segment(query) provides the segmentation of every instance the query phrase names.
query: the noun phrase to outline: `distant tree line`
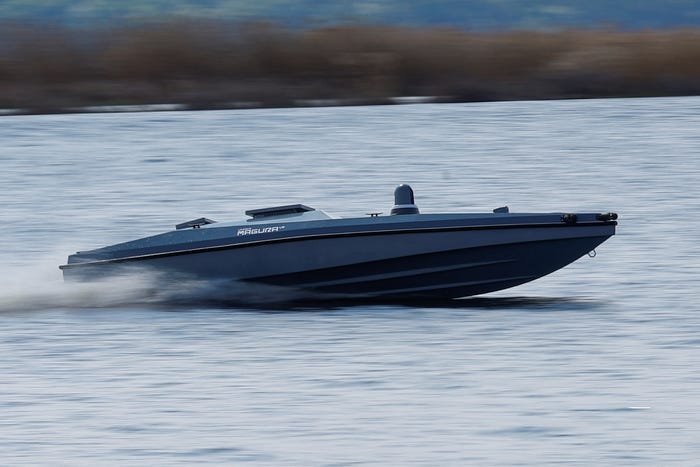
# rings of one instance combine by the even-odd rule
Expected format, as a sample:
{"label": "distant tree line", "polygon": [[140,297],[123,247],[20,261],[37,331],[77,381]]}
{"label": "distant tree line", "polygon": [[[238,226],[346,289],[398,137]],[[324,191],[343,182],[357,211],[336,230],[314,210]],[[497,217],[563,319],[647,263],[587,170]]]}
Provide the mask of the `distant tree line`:
{"label": "distant tree line", "polygon": [[324,99],[363,103],[380,103],[397,96],[435,96],[437,100],[454,102],[495,100],[679,95],[700,94],[700,29],[639,31],[595,30],[476,32],[439,28],[419,28],[353,25],[292,30],[273,24],[240,24],[210,21],[181,20],[124,27],[83,30],[32,25],[8,24],[0,26],[0,108],[20,108],[38,112],[60,111],[64,108],[91,105],[178,103],[194,108],[224,108],[232,106],[293,106]]}

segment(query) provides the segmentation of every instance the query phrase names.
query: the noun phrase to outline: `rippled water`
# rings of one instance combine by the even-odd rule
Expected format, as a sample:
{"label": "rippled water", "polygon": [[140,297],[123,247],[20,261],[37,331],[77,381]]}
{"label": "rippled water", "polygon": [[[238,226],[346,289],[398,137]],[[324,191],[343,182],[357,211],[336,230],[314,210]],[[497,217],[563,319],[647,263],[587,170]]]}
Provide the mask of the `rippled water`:
{"label": "rippled water", "polygon": [[[0,210],[5,227],[0,239],[0,375],[0,451],[5,464],[191,465],[204,463],[268,465],[398,465],[695,464],[700,456],[700,306],[699,302],[700,98],[668,98],[201,112],[1,117],[0,127]],[[422,212],[482,211],[506,204],[514,211],[615,211],[621,214],[618,234],[600,247],[596,258],[585,257],[560,272],[518,288],[454,303],[286,305],[241,289],[235,305],[220,308],[177,301],[168,289],[154,296],[148,283],[139,279],[82,286],[63,285],[57,267],[69,253],[163,231],[179,222],[203,216],[219,220],[238,218],[244,209],[299,202],[346,216],[390,209],[394,184],[411,182]]]}

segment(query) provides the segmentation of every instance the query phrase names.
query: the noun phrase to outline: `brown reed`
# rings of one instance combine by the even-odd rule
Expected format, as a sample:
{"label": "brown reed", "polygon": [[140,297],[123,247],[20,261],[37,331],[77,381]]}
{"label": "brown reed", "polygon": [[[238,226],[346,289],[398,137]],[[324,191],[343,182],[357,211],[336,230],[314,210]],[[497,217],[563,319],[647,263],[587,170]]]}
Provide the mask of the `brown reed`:
{"label": "brown reed", "polygon": [[452,29],[354,25],[292,30],[273,24],[246,24],[176,20],[103,29],[80,30],[37,25],[4,24],[0,29],[0,108],[18,108],[48,111],[87,105],[164,103],[182,103],[194,108],[218,108],[246,102],[251,105],[274,106],[298,105],[300,101],[315,99],[344,99],[350,102],[384,102],[388,97],[422,95],[457,101],[681,95],[700,93],[700,29],[639,31],[593,30],[471,32]]}

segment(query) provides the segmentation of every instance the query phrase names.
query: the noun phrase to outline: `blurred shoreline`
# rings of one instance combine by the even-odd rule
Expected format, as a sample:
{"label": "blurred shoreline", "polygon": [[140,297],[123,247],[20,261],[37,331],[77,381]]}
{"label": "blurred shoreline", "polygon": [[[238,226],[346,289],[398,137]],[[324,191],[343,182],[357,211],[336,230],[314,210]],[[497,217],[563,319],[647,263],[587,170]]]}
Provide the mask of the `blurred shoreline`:
{"label": "blurred shoreline", "polygon": [[226,22],[180,20],[81,31],[47,25],[5,24],[0,29],[0,115],[85,112],[105,112],[390,104],[422,102],[465,102],[615,97],[655,97],[700,94],[700,29],[632,31],[594,30],[470,32],[454,29],[351,25],[292,30],[271,23],[237,24]]}

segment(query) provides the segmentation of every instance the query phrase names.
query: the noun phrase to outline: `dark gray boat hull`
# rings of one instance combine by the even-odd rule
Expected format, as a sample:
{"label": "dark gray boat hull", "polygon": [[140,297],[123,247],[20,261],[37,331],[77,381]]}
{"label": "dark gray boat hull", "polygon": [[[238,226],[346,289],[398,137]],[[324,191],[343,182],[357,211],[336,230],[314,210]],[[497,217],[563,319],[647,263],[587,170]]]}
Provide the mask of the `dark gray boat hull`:
{"label": "dark gray boat hull", "polygon": [[[608,219],[600,220],[597,214],[579,214],[572,218],[557,214],[519,215],[508,214],[468,215],[417,215],[310,222],[286,225],[279,231],[258,229],[254,235],[233,236],[213,235],[214,227],[189,230],[178,237],[172,233],[71,256],[64,268],[64,276],[82,279],[107,274],[116,274],[136,266],[170,274],[177,278],[188,277],[204,280],[246,281],[307,291],[322,297],[414,297],[455,298],[486,293],[511,287],[539,278],[563,267],[591,251],[615,233],[615,221]],[[231,230],[240,233],[239,225]]]}

